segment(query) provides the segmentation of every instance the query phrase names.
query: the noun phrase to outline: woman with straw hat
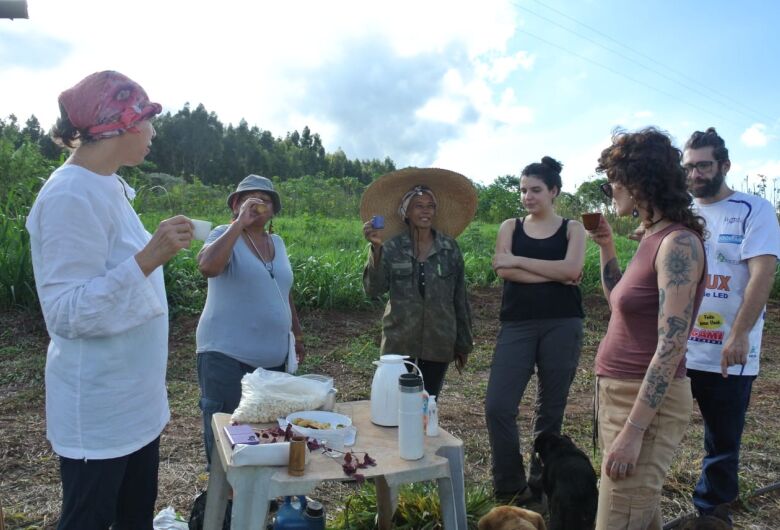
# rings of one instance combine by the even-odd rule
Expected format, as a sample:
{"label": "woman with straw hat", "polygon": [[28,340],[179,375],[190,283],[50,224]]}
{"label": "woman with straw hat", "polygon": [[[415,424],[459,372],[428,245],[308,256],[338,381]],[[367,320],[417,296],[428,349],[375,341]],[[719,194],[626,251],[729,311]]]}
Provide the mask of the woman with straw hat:
{"label": "woman with straw hat", "polygon": [[46,412],[47,436],[60,459],[63,504],[57,529],[102,530],[109,528],[152,528],[157,490],[160,436],[170,417],[166,387],[166,367],[168,351],[168,311],[162,265],[191,244],[193,225],[184,215],[162,221],[153,235],[148,233],[130,204],[135,191],[116,173],[120,167],[141,165],[156,133],[150,119],[162,110],[136,82],[113,70],[93,73],[59,95],[61,114],[51,136],[73,150],[67,161],[50,176],[39,193],[27,219],[37,291],[50,339],[46,364]]}
{"label": "woman with straw hat", "polygon": [[583,317],[581,294],[578,286],[584,263],[585,231],[580,222],[563,218],[555,213],[554,202],[561,190],[561,164],[550,157],[543,157],[541,162],[529,164],[521,172],[520,189],[522,203],[529,215],[505,220],[499,230],[493,264],[498,276],[504,280],[499,332],[492,362],[486,397],[485,411],[492,456],[493,485],[497,499],[519,503],[541,501],[542,484],[541,465],[535,455],[531,458],[528,480],[525,473],[517,426],[518,408],[527,385],[535,372],[538,380],[533,429],[534,438],[545,432],[559,433],[570,386],[576,373],[581,348]]}
{"label": "woman with straw hat", "polygon": [[[439,396],[448,365],[454,360],[460,371],[473,347],[470,310],[465,287],[463,256],[454,238],[462,232],[474,217],[477,201],[476,190],[466,177],[449,170],[408,168],[383,175],[368,187],[361,200],[361,217],[364,221],[363,235],[372,245],[364,272],[364,289],[369,296],[377,297],[389,291],[389,298],[383,318],[381,353],[397,353],[409,355],[422,372],[425,389],[429,395]],[[377,228],[372,219],[384,219],[384,228]]]}

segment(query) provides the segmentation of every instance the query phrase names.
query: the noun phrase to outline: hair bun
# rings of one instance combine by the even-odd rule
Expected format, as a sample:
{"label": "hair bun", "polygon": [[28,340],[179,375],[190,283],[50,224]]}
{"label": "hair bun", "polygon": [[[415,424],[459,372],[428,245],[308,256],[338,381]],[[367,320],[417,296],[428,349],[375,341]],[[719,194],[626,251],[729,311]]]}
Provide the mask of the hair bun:
{"label": "hair bun", "polygon": [[541,163],[552,170],[557,174],[561,174],[560,173],[562,169],[562,164],[553,158],[548,156],[544,156],[541,161]]}

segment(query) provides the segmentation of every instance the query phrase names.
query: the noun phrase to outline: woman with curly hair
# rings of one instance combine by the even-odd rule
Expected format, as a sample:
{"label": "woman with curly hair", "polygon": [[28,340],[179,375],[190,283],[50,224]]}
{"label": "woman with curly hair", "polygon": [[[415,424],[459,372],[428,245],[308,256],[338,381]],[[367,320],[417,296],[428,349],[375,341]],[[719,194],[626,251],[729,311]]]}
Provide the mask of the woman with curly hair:
{"label": "woman with curly hair", "polygon": [[597,171],[606,174],[608,181],[602,185],[603,192],[612,200],[618,215],[640,218],[645,230],[636,253],[624,273],[620,272],[611,228],[604,218],[589,235],[600,248],[603,290],[612,312],[606,335],[598,348],[596,363],[599,437],[603,456],[596,529],[662,529],[662,521],[659,502],[664,479],[688,423],[692,409],[690,382],[686,376],[685,355],[688,336],[704,293],[706,268],[702,239],[703,221],[692,212],[680,152],[665,133],[651,127],[635,133],[616,132],[609,147],[602,151]]}

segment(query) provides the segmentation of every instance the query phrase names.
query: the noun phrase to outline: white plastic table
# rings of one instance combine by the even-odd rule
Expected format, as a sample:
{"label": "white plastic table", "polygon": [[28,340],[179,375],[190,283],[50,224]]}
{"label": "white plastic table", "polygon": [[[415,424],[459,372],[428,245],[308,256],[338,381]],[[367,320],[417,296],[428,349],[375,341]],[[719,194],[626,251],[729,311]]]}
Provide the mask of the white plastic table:
{"label": "white plastic table", "polygon": [[[356,445],[347,449],[357,453],[366,452],[376,461],[376,466],[357,470],[368,479],[374,480],[377,493],[377,508],[379,529],[390,529],[392,517],[397,505],[399,485],[429,480],[436,480],[442,512],[444,528],[448,530],[467,530],[463,471],[464,455],[463,442],[440,427],[438,437],[425,437],[425,453],[423,459],[411,461],[401,459],[398,452],[397,428],[377,426],[370,422],[370,401],[352,402],[353,422],[357,429]],[[219,413],[213,416],[212,425],[216,441],[213,449],[203,530],[221,530],[229,491],[233,489],[232,521],[231,528],[235,530],[254,530],[265,528],[270,500],[283,495],[308,495],[321,483],[328,480],[343,481],[350,480],[341,467],[342,459],[325,455],[319,450],[311,451],[304,475],[300,477],[289,476],[286,466],[233,466],[231,462],[232,450],[222,428],[229,423],[230,415]],[[261,429],[270,425],[256,425]]]}

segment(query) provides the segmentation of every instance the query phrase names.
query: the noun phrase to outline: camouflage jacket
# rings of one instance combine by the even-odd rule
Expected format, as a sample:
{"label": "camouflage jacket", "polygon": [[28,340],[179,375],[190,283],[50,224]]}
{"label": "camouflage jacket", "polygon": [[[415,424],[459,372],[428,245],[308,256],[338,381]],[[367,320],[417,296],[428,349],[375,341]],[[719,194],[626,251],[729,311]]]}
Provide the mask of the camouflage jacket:
{"label": "camouflage jacket", "polygon": [[372,297],[378,297],[389,291],[389,297],[383,317],[381,353],[398,353],[430,361],[451,362],[457,353],[469,354],[473,348],[471,325],[471,313],[465,286],[463,257],[455,240],[437,232],[428,258],[423,264],[425,275],[425,297],[420,294],[418,282],[418,270],[412,247],[412,242],[409,233],[405,232],[383,243],[379,263],[375,263],[373,254],[369,249],[369,258],[364,270],[363,279],[365,292]]}

